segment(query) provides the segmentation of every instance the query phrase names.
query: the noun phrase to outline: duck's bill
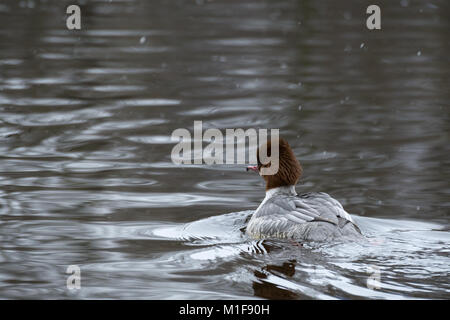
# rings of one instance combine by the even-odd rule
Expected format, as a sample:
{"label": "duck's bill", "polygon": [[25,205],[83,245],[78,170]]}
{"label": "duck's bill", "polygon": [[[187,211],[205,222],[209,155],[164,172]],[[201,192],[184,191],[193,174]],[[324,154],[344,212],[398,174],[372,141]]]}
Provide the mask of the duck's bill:
{"label": "duck's bill", "polygon": [[258,172],[258,167],[256,166],[248,166],[246,169],[246,171],[250,171],[249,170],[253,171]]}

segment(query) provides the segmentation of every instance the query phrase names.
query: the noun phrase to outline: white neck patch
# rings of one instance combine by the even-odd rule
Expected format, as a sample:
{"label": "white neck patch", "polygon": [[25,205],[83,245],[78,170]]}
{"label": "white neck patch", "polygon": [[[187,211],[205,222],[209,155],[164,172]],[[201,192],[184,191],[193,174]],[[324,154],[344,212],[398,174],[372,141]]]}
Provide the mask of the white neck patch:
{"label": "white neck patch", "polygon": [[270,189],[267,191],[266,192],[266,198],[268,199],[272,197],[273,195],[278,194],[284,194],[296,196],[297,195],[294,184],[290,186],[284,186]]}

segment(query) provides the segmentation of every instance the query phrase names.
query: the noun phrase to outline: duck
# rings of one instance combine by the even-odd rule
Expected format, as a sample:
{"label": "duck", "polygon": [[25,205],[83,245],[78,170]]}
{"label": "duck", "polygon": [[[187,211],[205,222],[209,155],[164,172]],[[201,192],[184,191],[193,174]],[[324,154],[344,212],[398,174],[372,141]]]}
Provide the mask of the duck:
{"label": "duck", "polygon": [[[256,239],[285,239],[299,241],[323,242],[336,240],[357,241],[364,238],[359,227],[355,223],[352,217],[343,207],[340,202],[324,192],[309,192],[298,194],[295,187],[303,173],[303,169],[287,141],[282,138],[278,138],[278,172],[271,174],[266,174],[268,170],[261,170],[267,168],[272,163],[262,164],[260,160],[260,150],[262,146],[257,149],[257,166],[247,166],[247,171],[258,172],[265,181],[265,197],[251,217],[246,227],[246,234],[250,237]],[[271,138],[265,144],[265,149],[269,158],[271,151]]]}

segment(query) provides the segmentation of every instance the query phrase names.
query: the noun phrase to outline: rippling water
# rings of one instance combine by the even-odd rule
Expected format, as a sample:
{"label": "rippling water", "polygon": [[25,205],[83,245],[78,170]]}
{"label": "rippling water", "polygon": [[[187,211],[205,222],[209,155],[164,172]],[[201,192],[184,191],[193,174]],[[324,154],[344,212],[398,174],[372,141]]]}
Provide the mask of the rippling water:
{"label": "rippling water", "polygon": [[[67,31],[65,25],[67,1],[8,0],[0,2],[0,298],[144,298],[163,299],[270,298],[274,299],[421,298],[450,298],[449,157],[449,10],[447,1],[378,1],[382,11],[382,31],[368,31],[365,27],[365,1],[200,1],[82,1],[82,31]],[[264,196],[262,181],[236,165],[174,165],[171,160],[171,132],[179,127],[192,130],[194,120],[202,120],[205,128],[279,128],[303,164],[304,174],[297,191],[325,191],[336,197],[353,216],[370,241],[356,244],[305,244],[301,247],[277,241],[251,241],[243,232],[247,220]],[[81,290],[73,292],[66,289],[67,267],[75,264],[81,267]],[[374,289],[374,277],[380,281]]]}

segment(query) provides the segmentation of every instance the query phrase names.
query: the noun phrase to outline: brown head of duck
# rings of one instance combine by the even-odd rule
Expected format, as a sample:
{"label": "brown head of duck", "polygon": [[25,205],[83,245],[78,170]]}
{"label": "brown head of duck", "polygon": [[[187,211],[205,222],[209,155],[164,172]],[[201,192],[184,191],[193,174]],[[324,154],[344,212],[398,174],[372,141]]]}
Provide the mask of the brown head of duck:
{"label": "brown head of duck", "polygon": [[[250,170],[258,172],[262,176],[266,183],[266,191],[275,188],[285,186],[295,186],[302,174],[302,168],[299,162],[296,158],[291,148],[286,140],[280,138],[278,141],[278,159],[272,159],[272,142],[270,138],[265,144],[259,146],[257,153],[257,166],[248,166],[246,171]],[[274,174],[268,169],[275,165],[278,169]],[[270,158],[270,162],[263,161]],[[273,161],[279,161],[276,163]],[[264,156],[266,153],[267,157]],[[263,149],[261,153],[261,149]]]}

